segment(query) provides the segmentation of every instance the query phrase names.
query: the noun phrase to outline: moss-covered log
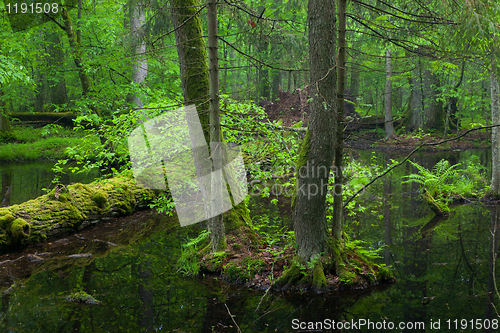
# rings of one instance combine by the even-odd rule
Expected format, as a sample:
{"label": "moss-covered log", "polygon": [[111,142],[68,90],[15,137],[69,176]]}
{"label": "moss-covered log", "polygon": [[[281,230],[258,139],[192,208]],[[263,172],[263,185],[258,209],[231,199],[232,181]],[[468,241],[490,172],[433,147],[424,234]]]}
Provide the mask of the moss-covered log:
{"label": "moss-covered log", "polygon": [[38,122],[44,125],[47,123],[55,123],[68,126],[73,126],[73,121],[76,117],[75,113],[69,112],[60,113],[56,112],[32,113],[20,112],[15,113],[11,113],[10,115],[13,119],[17,119],[22,122]]}
{"label": "moss-covered log", "polygon": [[117,177],[100,182],[96,182],[87,185],[79,183],[67,186],[59,185],[49,193],[24,203],[0,209],[0,250],[3,251],[41,241],[48,237],[79,230],[91,224],[99,222],[104,217],[122,216],[130,214],[137,208],[145,207],[154,196],[154,191],[136,186],[131,179],[124,177]]}

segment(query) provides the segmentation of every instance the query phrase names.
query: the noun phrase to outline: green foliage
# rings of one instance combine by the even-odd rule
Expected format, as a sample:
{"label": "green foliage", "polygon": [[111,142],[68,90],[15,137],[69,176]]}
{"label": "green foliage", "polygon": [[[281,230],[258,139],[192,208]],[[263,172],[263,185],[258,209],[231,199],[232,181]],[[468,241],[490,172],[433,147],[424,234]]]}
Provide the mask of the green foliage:
{"label": "green foliage", "polygon": [[[199,265],[199,261],[201,257],[199,253],[200,249],[208,244],[209,240],[209,234],[207,230],[203,230],[196,238],[192,239],[188,239],[186,244],[182,245],[182,251],[180,256],[177,262],[178,271],[186,275],[197,275],[200,269]],[[221,258],[220,255],[213,254],[214,258]]]}
{"label": "green foliage", "polygon": [[[234,143],[240,146],[243,152],[247,171],[252,179],[256,181],[266,181],[272,178],[272,175],[279,175],[288,173],[290,170],[290,166],[295,164],[295,157],[297,153],[299,141],[296,134],[282,132],[277,127],[278,123],[271,124],[268,119],[264,109],[256,105],[252,102],[238,102],[231,99],[228,96],[222,95],[221,120],[224,140],[230,143]],[[269,192],[262,192],[262,196],[268,196]],[[284,186],[290,185],[287,179],[283,185]]]}
{"label": "green foliage", "polygon": [[407,161],[418,169],[419,174],[410,174],[403,183],[415,182],[421,185],[421,190],[423,195],[428,193],[431,199],[435,201],[437,205],[449,211],[447,206],[455,196],[464,197],[473,197],[475,198],[482,197],[487,190],[487,185],[485,175],[485,169],[481,164],[478,156],[471,156],[465,163],[464,168],[460,169],[461,164],[452,165],[446,160],[440,160],[431,171],[411,161]]}

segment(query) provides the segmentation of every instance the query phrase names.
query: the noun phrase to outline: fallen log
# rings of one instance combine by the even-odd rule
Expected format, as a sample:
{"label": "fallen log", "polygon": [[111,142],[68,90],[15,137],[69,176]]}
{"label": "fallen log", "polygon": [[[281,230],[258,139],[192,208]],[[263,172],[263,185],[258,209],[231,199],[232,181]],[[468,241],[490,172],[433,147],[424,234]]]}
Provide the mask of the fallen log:
{"label": "fallen log", "polygon": [[29,123],[29,124],[42,126],[51,123],[53,123],[72,127],[74,125],[73,121],[76,117],[75,113],[69,112],[60,113],[52,112],[47,112],[39,113],[41,112],[34,113],[20,112],[15,113],[10,113],[9,116],[14,119],[16,119],[26,124]]}
{"label": "fallen log", "polygon": [[51,192],[21,204],[0,208],[0,251],[4,252],[9,249],[23,247],[29,244],[39,242],[55,235],[77,231],[91,224],[100,222],[103,218],[129,215],[137,209],[145,208],[155,195],[154,191],[137,186],[132,179],[122,176],[88,184],[57,185]]}

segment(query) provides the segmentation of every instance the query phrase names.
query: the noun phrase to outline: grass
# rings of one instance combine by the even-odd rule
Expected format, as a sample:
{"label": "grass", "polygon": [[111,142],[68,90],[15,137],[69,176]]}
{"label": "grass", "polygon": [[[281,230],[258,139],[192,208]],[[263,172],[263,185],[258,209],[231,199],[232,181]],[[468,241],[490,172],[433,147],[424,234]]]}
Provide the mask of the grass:
{"label": "grass", "polygon": [[81,143],[84,133],[65,128],[51,128],[50,130],[46,128],[36,128],[21,126],[13,126],[12,135],[6,140],[0,141],[0,161],[6,162],[19,161],[50,160],[56,160],[68,157],[65,151],[67,147],[75,146]]}

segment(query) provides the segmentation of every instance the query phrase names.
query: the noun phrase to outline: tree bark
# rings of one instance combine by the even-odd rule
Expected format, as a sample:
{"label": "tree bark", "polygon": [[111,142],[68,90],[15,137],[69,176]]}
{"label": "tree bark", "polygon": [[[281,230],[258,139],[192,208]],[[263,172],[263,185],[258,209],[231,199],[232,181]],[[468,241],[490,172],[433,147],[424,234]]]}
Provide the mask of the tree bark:
{"label": "tree bark", "polygon": [[202,22],[198,11],[200,7],[197,0],[171,0],[172,10],[172,21],[175,29],[175,33],[181,78],[181,82],[185,105],[195,104],[197,108],[198,114],[205,137],[206,142],[210,142],[209,125],[209,107],[208,100],[209,88],[208,65],[207,61],[208,57],[205,43],[203,39]]}
{"label": "tree bark", "polygon": [[[500,196],[500,127],[492,127],[492,176],[489,194],[496,197]],[[491,107],[492,125],[500,124],[500,103],[499,96],[500,92],[497,71],[497,66],[496,61],[493,61],[491,65],[490,75],[491,89]]]}
{"label": "tree bark", "polygon": [[[48,78],[49,96],[49,102],[54,105],[60,105],[67,104],[68,100],[67,95],[66,83],[64,75],[65,54],[62,50],[62,44],[58,34],[53,34],[49,39],[47,50],[50,57],[50,74]],[[53,111],[53,107],[51,106],[48,111]]]}
{"label": "tree bark", "polygon": [[[131,3],[131,16],[130,29],[132,41],[132,48],[135,58],[132,71],[132,81],[138,85],[143,85],[145,81],[148,71],[148,64],[146,54],[146,43],[144,37],[143,26],[145,22],[145,5],[143,0],[139,0]],[[133,97],[133,102],[137,108],[143,108],[143,103],[139,96],[136,93]]]}
{"label": "tree bark", "polygon": [[338,0],[338,18],[339,22],[338,43],[338,65],[337,70],[338,74],[337,87],[337,125],[335,140],[334,175],[334,198],[332,224],[332,235],[335,240],[340,240],[341,238],[343,203],[343,166],[344,156],[343,151],[344,129],[344,106],[345,92],[346,62],[346,0]]}
{"label": "tree bark", "polygon": [[410,130],[415,130],[422,129],[424,124],[423,109],[424,111],[423,102],[423,95],[421,75],[421,68],[420,70],[421,62],[419,58],[412,73],[412,87],[411,110],[411,115],[409,127]]}
{"label": "tree bark", "polygon": [[78,72],[82,87],[82,95],[87,96],[90,91],[91,83],[90,78],[87,74],[84,67],[82,58],[81,47],[80,43],[77,38],[74,31],[73,26],[68,10],[64,7],[62,7],[61,16],[64,22],[64,29],[67,35],[68,39],[73,55],[73,59]]}
{"label": "tree bark", "polygon": [[309,126],[299,154],[297,165],[297,190],[296,197],[293,203],[293,219],[298,257],[305,262],[327,250],[328,235],[325,212],[326,206],[325,202],[330,169],[333,161],[335,136],[337,128],[336,119],[336,81],[334,56],[336,52],[335,43],[336,31],[335,0],[310,0],[308,6],[309,50],[310,58],[310,94],[311,98]]}
{"label": "tree bark", "polygon": [[10,120],[8,116],[7,103],[4,96],[5,96],[3,88],[3,86],[0,82],[0,134],[6,135],[5,134],[11,131],[10,122]]}
{"label": "tree bark", "polygon": [[[217,0],[209,0],[208,5],[207,21],[208,25],[209,71],[209,78],[210,84],[209,88],[210,102],[210,140],[213,164],[213,171],[222,170],[222,149],[220,120],[219,97],[219,79],[218,56],[217,16]],[[213,212],[210,216],[214,216],[207,221],[207,228],[210,233],[212,252],[222,251],[226,246],[225,237],[225,231],[222,214],[215,216]],[[211,193],[212,207],[215,212],[222,210],[218,206],[222,203],[216,198],[222,198],[223,179],[218,177],[214,177],[211,182],[212,186]]]}
{"label": "tree bark", "polygon": [[386,74],[385,97],[385,138],[388,139],[394,137],[393,117],[392,106],[392,53],[390,49],[386,49]]}

